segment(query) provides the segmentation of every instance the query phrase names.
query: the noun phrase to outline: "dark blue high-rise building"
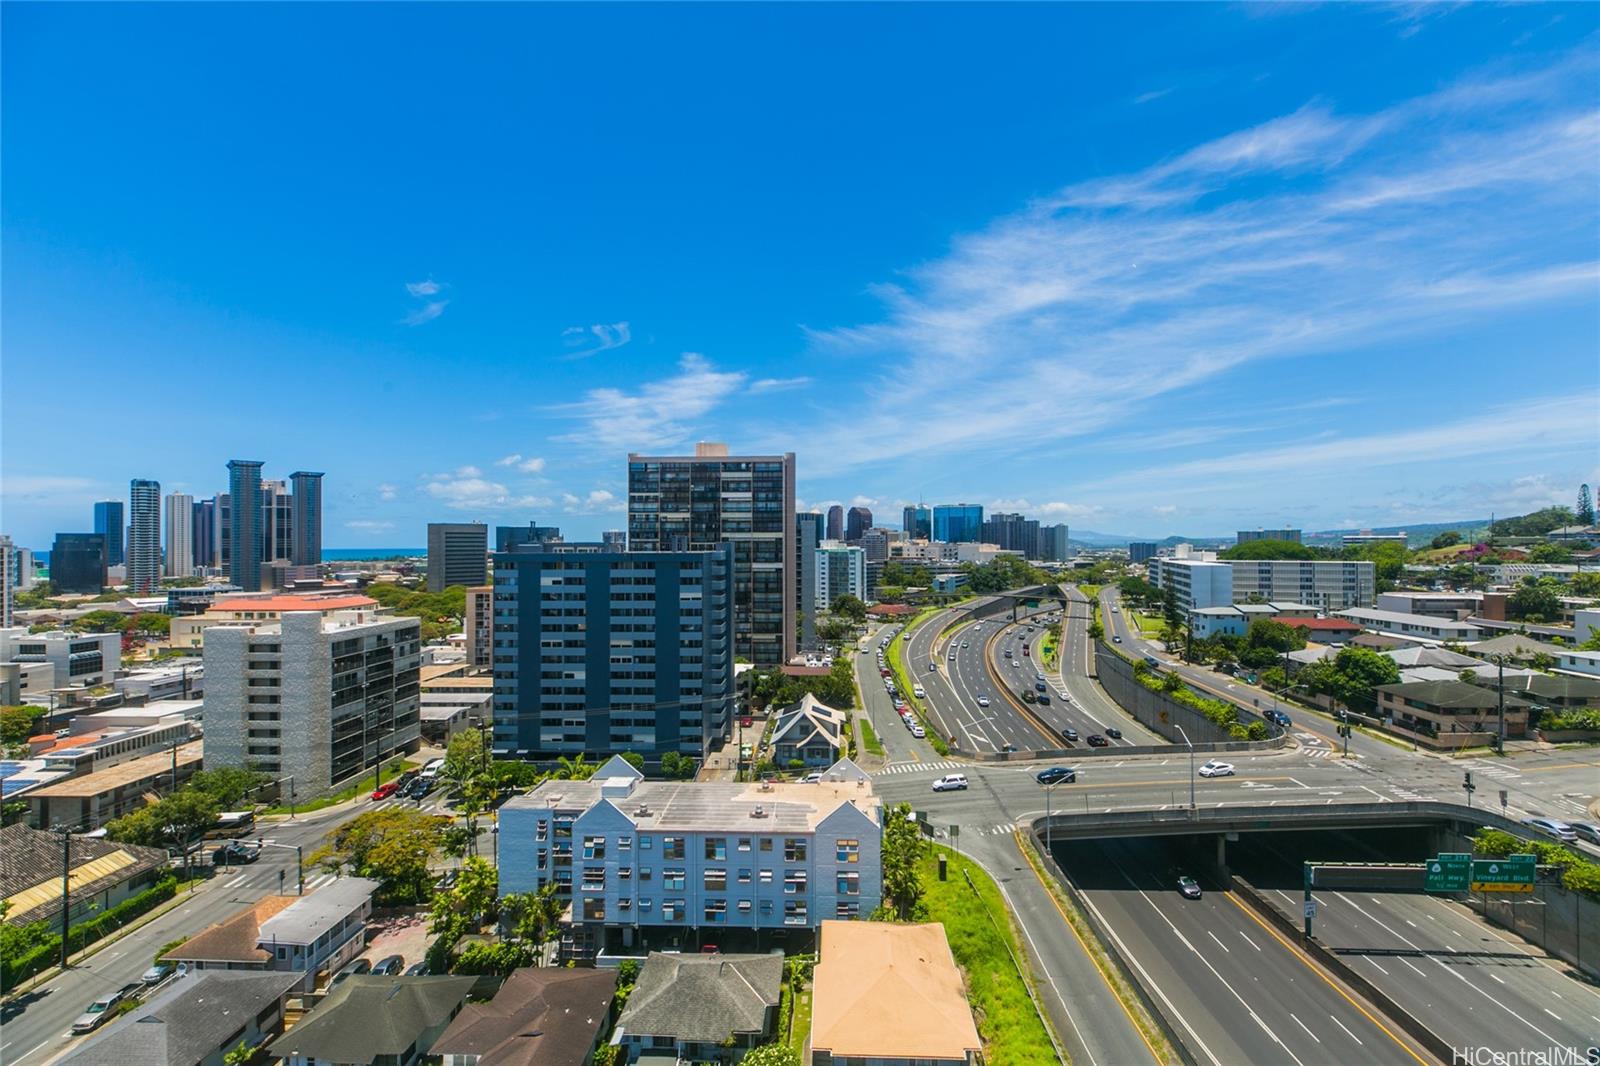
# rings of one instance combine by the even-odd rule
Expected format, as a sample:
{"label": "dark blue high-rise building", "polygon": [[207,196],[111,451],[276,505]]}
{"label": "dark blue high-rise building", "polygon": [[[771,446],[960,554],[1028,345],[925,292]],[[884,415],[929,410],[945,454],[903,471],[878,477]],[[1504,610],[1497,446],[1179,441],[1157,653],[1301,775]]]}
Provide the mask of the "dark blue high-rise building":
{"label": "dark blue high-rise building", "polygon": [[615,551],[598,544],[521,545],[493,556],[493,746],[497,754],[545,759],[582,752],[597,756],[633,751],[655,760],[668,751],[702,758],[715,738],[728,736],[733,712],[734,556],[729,545],[710,551]]}
{"label": "dark blue high-rise building", "polygon": [[563,541],[559,527],[541,527],[530,521],[527,526],[496,526],[495,531],[495,551],[502,552],[509,551],[518,546],[531,545],[558,544]]}
{"label": "dark blue high-rise building", "polygon": [[253,592],[261,590],[261,566],[264,536],[261,494],[261,461],[230,460],[228,464],[230,493],[228,572],[229,580],[243,590]]}
{"label": "dark blue high-rise building", "polygon": [[981,539],[984,516],[982,505],[958,503],[934,506],[932,517],[933,540],[946,543],[976,542]]}
{"label": "dark blue high-rise building", "polygon": [[296,471],[289,476],[293,491],[291,510],[292,533],[290,561],[294,566],[313,566],[321,563],[323,510],[322,503],[322,472]]}
{"label": "dark blue high-rise building", "polygon": [[99,594],[106,584],[108,562],[107,535],[97,533],[57,533],[50,555],[50,580],[57,592],[86,593]]}
{"label": "dark blue high-rise building", "polygon": [[124,502],[119,500],[96,501],[93,511],[94,532],[104,536],[107,566],[122,566],[125,560],[125,541],[126,531]]}

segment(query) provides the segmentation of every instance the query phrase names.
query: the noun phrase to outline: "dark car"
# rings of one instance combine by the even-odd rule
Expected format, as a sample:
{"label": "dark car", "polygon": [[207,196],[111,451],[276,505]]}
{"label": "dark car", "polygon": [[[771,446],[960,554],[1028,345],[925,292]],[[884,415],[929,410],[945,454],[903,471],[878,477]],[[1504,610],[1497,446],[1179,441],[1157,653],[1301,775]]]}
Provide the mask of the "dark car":
{"label": "dark car", "polygon": [[228,842],[217,848],[212,854],[212,865],[234,865],[253,863],[260,857],[260,847],[240,842]]}
{"label": "dark car", "polygon": [[1097,734],[1092,734],[1087,737],[1087,742],[1090,747],[1104,747],[1109,746],[1109,740],[1104,736]]}
{"label": "dark car", "polygon": [[372,966],[370,973],[377,976],[387,976],[400,974],[405,966],[404,957],[398,954],[394,954],[383,958]]}
{"label": "dark car", "polygon": [[1040,784],[1047,785],[1076,782],[1076,769],[1058,766],[1053,766],[1040,771],[1036,775],[1036,779]]}
{"label": "dark car", "polygon": [[1063,734],[1069,742],[1077,742],[1079,738],[1077,730],[1071,727],[1067,727],[1063,729]]}
{"label": "dark car", "polygon": [[1288,727],[1292,725],[1292,721],[1287,714],[1279,710],[1268,710],[1263,713],[1263,717],[1284,727]]}
{"label": "dark car", "polygon": [[410,965],[404,972],[404,976],[425,976],[429,974],[429,967],[426,959]]}
{"label": "dark car", "polygon": [[1104,735],[1112,739],[1121,740],[1123,735],[1119,728],[1107,726],[1104,730]]}
{"label": "dark car", "polygon": [[1188,899],[1199,899],[1202,895],[1201,887],[1194,878],[1186,876],[1180,876],[1177,883],[1181,895]]}
{"label": "dark car", "polygon": [[357,959],[340,970],[331,980],[328,987],[330,990],[337,986],[349,977],[371,973],[372,966],[369,960],[363,959]]}

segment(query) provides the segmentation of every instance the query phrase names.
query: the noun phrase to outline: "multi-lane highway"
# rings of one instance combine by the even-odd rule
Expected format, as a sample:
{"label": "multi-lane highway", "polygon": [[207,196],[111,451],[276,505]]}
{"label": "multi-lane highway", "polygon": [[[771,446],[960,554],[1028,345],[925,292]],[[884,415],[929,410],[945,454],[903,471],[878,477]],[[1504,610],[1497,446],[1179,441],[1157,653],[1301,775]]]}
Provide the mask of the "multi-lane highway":
{"label": "multi-lane highway", "polygon": [[1414,1066],[1427,1061],[1411,1041],[1319,970],[1235,898],[1201,876],[1202,898],[1188,900],[1178,892],[1177,877],[1200,872],[1187,851],[1188,840],[1145,839],[1057,843],[1054,854],[1078,885],[1086,904],[1110,931],[1119,949],[1198,1059],[1216,1066],[1244,1063],[1288,1063],[1300,1066],[1381,1063]]}
{"label": "multi-lane highway", "polygon": [[1092,620],[1092,606],[1086,596],[1072,584],[1063,585],[1067,599],[1064,613],[1062,639],[1058,662],[1058,671],[1061,683],[1075,707],[1088,719],[1097,721],[1103,725],[1117,723],[1129,744],[1166,744],[1166,739],[1140,725],[1107,695],[1095,679],[1094,644],[1087,633]]}

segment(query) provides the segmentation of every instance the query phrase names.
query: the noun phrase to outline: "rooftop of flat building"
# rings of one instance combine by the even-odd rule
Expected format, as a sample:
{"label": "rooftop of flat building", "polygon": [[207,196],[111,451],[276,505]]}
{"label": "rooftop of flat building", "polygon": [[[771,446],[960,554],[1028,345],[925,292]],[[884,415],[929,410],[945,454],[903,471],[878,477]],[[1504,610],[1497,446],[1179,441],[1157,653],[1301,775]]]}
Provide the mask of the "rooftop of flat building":
{"label": "rooftop of flat building", "polygon": [[231,597],[214,601],[207,614],[239,611],[265,612],[312,611],[325,612],[377,606],[379,602],[363,595],[321,595],[310,594],[306,595],[281,595],[261,597]]}
{"label": "rooftop of flat building", "polygon": [[591,779],[587,781],[552,780],[544,782],[527,795],[515,797],[502,806],[501,812],[519,810],[584,811],[607,798],[641,829],[698,831],[809,832],[843,805],[852,805],[877,822],[881,806],[868,781],[829,781],[806,784],[794,783],[761,784],[757,783],[644,781],[612,784],[616,779]]}

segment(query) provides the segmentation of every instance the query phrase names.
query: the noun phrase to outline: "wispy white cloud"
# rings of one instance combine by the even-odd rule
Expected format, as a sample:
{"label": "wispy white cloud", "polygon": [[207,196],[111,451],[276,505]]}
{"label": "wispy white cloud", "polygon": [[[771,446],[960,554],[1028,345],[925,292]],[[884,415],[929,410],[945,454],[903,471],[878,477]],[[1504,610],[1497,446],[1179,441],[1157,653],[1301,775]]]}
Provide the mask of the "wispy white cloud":
{"label": "wispy white cloud", "polygon": [[404,325],[411,326],[417,326],[438,318],[445,310],[449,302],[448,300],[437,300],[428,302],[423,306],[405,315],[401,320]]}
{"label": "wispy white cloud", "polygon": [[39,500],[80,498],[101,489],[101,484],[91,479],[75,476],[15,474],[9,473],[0,480],[0,495]]}
{"label": "wispy white cloud", "polygon": [[1140,94],[1134,98],[1134,103],[1140,105],[1154,101],[1170,94],[1174,90],[1169,87],[1163,89],[1148,91]]}
{"label": "wispy white cloud", "polygon": [[441,285],[430,278],[423,281],[406,283],[406,290],[411,296],[420,298],[435,295],[441,291]]}
{"label": "wispy white cloud", "polygon": [[988,513],[1002,512],[1007,513],[1015,512],[1042,519],[1066,519],[1085,518],[1102,513],[1104,509],[1098,505],[1069,503],[1064,501],[1049,501],[1035,504],[1026,498],[1004,498],[992,500],[987,506]]}
{"label": "wispy white cloud", "polygon": [[351,520],[344,523],[345,528],[360,532],[380,532],[392,530],[396,525],[391,521],[379,520]]}
{"label": "wispy white cloud", "polygon": [[398,492],[397,487],[392,484],[385,483],[377,485],[376,489],[379,499],[385,501],[391,501],[397,498]]}
{"label": "wispy white cloud", "polygon": [[[1370,114],[1351,114],[1322,99],[1130,173],[1076,183],[956,240],[946,255],[908,270],[899,284],[878,286],[886,314],[877,322],[811,334],[825,353],[886,356],[895,369],[871,386],[862,408],[840,413],[875,432],[842,436],[808,463],[807,476],[834,474],[871,463],[1001,448],[1025,424],[1032,444],[1130,426],[1160,398],[1232,377],[1251,364],[1396,344],[1525,307],[1592,303],[1600,269],[1592,238],[1600,219],[1594,187],[1600,175],[1600,126],[1591,97],[1597,62],[1587,53],[1526,74],[1471,78]],[[1007,381],[1027,382],[1027,389],[994,387],[999,367]],[[1071,398],[1072,418],[1061,417],[1063,399]]]}
{"label": "wispy white cloud", "polygon": [[630,323],[624,321],[610,324],[597,324],[586,327],[567,327],[562,333],[565,343],[572,349],[565,354],[564,358],[569,360],[586,359],[602,352],[621,347],[629,343],[631,339]]}
{"label": "wispy white cloud", "polygon": [[553,502],[547,497],[515,494],[503,484],[483,478],[475,468],[465,467],[455,474],[427,475],[422,490],[431,498],[452,509],[492,513],[548,507]]}
{"label": "wispy white cloud", "polygon": [[562,508],[567,513],[583,515],[618,513],[626,510],[626,501],[620,499],[608,490],[595,489],[582,496],[570,492],[562,494]]}
{"label": "wispy white cloud", "polygon": [[750,393],[763,393],[789,390],[803,387],[813,380],[808,376],[798,376],[786,378],[764,378],[752,382],[749,387]]}
{"label": "wispy white cloud", "polygon": [[513,453],[496,461],[496,466],[512,467],[522,472],[529,473],[538,473],[543,472],[546,466],[546,459],[539,457],[525,457],[519,453]]}
{"label": "wispy white cloud", "polygon": [[676,373],[631,390],[607,386],[590,390],[580,402],[554,407],[555,412],[584,421],[586,430],[556,439],[620,451],[665,448],[685,440],[695,422],[745,386],[747,375],[742,371],[719,371],[704,355],[686,352],[680,359]]}

